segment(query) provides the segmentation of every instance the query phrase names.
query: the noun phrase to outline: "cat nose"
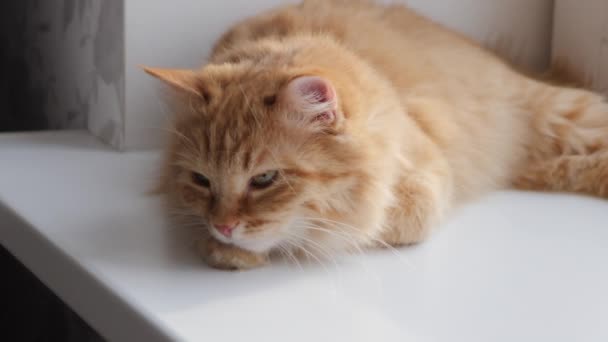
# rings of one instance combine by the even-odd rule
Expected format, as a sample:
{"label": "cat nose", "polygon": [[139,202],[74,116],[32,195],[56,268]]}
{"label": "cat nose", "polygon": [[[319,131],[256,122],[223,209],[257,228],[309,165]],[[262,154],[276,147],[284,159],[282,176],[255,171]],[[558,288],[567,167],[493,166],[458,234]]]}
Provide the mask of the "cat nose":
{"label": "cat nose", "polygon": [[237,220],[233,220],[235,221],[224,222],[220,224],[214,223],[213,225],[215,229],[223,235],[227,237],[231,237],[232,233],[233,230],[237,227],[240,222]]}

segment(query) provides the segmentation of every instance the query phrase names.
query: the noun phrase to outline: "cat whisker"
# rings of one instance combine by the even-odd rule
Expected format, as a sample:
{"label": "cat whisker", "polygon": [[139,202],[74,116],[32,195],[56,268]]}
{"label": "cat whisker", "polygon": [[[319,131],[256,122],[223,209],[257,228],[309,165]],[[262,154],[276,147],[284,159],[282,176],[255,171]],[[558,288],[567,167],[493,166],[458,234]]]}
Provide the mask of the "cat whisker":
{"label": "cat whisker", "polygon": [[309,250],[299,241],[289,237],[286,241],[294,246],[295,248],[300,250],[305,253],[307,257],[312,257],[323,269],[326,275],[331,279],[332,289],[332,293],[335,299],[337,296],[337,288],[335,282],[335,278],[332,277],[333,273],[331,273],[325,263],[313,253]]}
{"label": "cat whisker", "polygon": [[202,225],[206,225],[206,223],[201,220],[199,216],[185,213],[168,213],[171,219],[176,220],[180,222],[184,222],[189,223],[187,222],[197,223]]}
{"label": "cat whisker", "polygon": [[170,209],[165,209],[168,214],[172,214],[179,215],[197,217],[197,214],[196,214],[189,210],[185,209],[169,208]]}
{"label": "cat whisker", "polygon": [[204,226],[206,229],[207,225],[205,224],[200,222],[200,221],[192,219],[180,218],[182,219],[174,217],[172,223],[175,223],[181,227],[195,226],[203,228]]}
{"label": "cat whisker", "polygon": [[302,235],[291,232],[292,236],[306,243],[311,247],[318,251],[325,257],[333,263],[336,269],[340,269],[337,261],[334,255],[333,255],[325,248],[319,243],[313,240]]}
{"label": "cat whisker", "polygon": [[201,230],[205,230],[206,228],[206,226],[195,223],[187,224],[189,223],[180,223],[179,228],[196,228]]}
{"label": "cat whisker", "polygon": [[295,228],[301,228],[314,230],[329,234],[333,236],[341,239],[352,247],[356,248],[359,253],[362,254],[364,253],[361,247],[359,242],[354,238],[348,234],[342,232],[338,232],[327,229],[311,223],[305,224],[300,224]]}
{"label": "cat whisker", "polygon": [[[403,257],[399,250],[395,248],[383,240],[372,236],[366,235],[366,238],[381,245],[391,252],[395,256],[405,265],[408,267],[413,268],[414,266],[410,261]],[[342,222],[336,221],[330,219],[309,217],[304,217],[304,219],[317,221],[324,222],[331,225],[336,229],[341,230],[344,234],[344,228],[352,229],[351,230],[359,233],[362,231],[355,227]]]}
{"label": "cat whisker", "polygon": [[[359,255],[363,255],[365,250],[361,247],[361,243],[349,234],[345,233],[341,231],[334,231],[309,222],[308,223],[300,224],[294,227],[296,228],[300,228],[318,231],[325,233],[340,239],[355,249],[355,250]],[[350,249],[348,252],[351,253]]]}
{"label": "cat whisker", "polygon": [[[321,231],[335,236],[343,239],[354,247],[360,255],[364,255],[364,251],[356,241],[351,237],[346,234],[341,234],[337,232],[321,227],[315,225],[308,223],[310,224],[296,226],[296,228],[302,228]],[[362,267],[364,271],[369,277],[374,279],[378,289],[381,289],[382,280],[381,279],[377,272],[373,272],[368,266],[364,259],[354,258],[355,261]]]}
{"label": "cat whisker", "polygon": [[303,245],[298,239],[297,241],[297,236],[294,236],[290,234],[286,241],[287,241],[291,244],[296,248],[302,251],[309,257],[313,258],[325,271],[328,275],[330,274],[329,269],[328,269],[326,264],[317,256]]}
{"label": "cat whisker", "polygon": [[[337,232],[321,227],[310,224],[307,225],[297,226],[302,228],[320,231],[333,235],[342,239],[354,247],[356,251],[361,255],[365,255],[363,250],[357,241],[347,234],[340,234]],[[372,272],[366,263],[362,260],[357,258],[353,260],[355,260],[363,269],[366,274],[375,279],[377,284],[381,284],[382,282],[379,277],[377,273]]]}
{"label": "cat whisker", "polygon": [[304,270],[301,264],[298,259],[294,256],[293,252],[287,247],[282,245],[278,245],[279,250],[281,253],[283,255],[290,259],[293,264],[297,265],[300,270],[302,271]]}

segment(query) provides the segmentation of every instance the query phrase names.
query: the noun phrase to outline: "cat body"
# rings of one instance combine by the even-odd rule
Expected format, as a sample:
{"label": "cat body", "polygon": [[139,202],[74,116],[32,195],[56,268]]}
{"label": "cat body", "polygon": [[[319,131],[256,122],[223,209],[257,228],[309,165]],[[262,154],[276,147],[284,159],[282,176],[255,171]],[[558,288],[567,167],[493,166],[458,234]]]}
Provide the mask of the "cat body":
{"label": "cat body", "polygon": [[490,191],[513,186],[525,189],[583,192],[608,197],[608,105],[601,96],[584,90],[554,86],[523,75],[491,53],[462,36],[444,28],[400,5],[379,5],[369,1],[307,0],[300,4],[285,6],[235,24],[217,43],[207,64],[198,70],[146,69],[149,73],[171,85],[174,112],[173,133],[166,155],[166,163],[161,185],[170,206],[196,224],[207,227],[200,251],[211,265],[222,268],[249,268],[265,263],[272,251],[317,258],[337,251],[372,246],[413,244],[423,240],[455,206]]}

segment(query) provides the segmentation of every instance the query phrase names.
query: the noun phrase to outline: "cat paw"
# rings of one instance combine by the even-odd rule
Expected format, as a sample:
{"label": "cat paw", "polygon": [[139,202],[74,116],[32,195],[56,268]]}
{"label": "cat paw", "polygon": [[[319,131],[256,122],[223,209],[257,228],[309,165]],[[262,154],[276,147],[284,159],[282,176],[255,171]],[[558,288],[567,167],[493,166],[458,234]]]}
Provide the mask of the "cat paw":
{"label": "cat paw", "polygon": [[228,245],[211,238],[207,238],[199,242],[198,249],[205,262],[210,266],[217,269],[228,270],[243,270],[255,268],[268,264],[269,260],[268,256],[248,251],[232,245]]}

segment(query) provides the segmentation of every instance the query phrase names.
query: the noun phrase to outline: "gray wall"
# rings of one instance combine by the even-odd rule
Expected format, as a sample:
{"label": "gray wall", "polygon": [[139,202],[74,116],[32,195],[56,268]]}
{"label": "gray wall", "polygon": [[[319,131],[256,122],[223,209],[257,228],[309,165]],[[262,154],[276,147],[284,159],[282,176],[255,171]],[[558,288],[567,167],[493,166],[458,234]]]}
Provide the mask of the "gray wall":
{"label": "gray wall", "polygon": [[91,112],[99,111],[109,102],[115,103],[113,110],[118,111],[118,116],[122,115],[123,82],[124,30],[123,0],[20,0],[0,2],[0,62],[0,131],[16,130],[63,129],[87,128]]}

